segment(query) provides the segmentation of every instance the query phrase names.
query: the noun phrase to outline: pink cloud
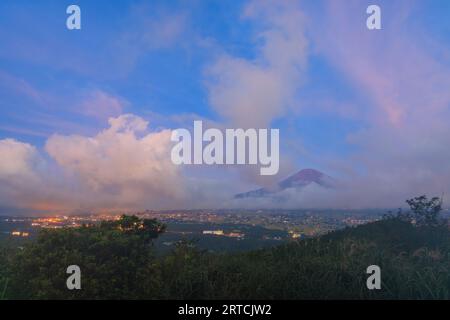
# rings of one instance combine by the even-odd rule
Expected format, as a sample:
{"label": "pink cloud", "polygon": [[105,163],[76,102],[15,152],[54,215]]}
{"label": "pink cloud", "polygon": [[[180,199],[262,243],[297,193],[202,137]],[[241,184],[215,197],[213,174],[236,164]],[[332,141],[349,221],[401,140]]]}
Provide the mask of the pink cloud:
{"label": "pink cloud", "polygon": [[[371,3],[363,1],[328,1],[325,19],[327,26],[315,28],[314,39],[317,46],[317,53],[325,56],[367,101],[358,107],[368,112],[369,117],[361,118],[367,128],[349,136],[349,142],[358,146],[360,150],[348,159],[329,159],[330,164],[335,167],[339,163],[341,171],[353,172],[347,176],[347,191],[335,202],[366,206],[390,206],[403,205],[403,199],[422,193],[437,195],[450,192],[448,182],[450,178],[450,152],[447,147],[450,143],[450,128],[447,123],[450,118],[450,66],[440,58],[448,49],[448,44],[439,44],[432,41],[432,36],[424,31],[419,32],[419,26],[414,23],[414,2],[407,1],[381,2],[382,13],[386,12],[382,25],[382,30],[370,31],[365,26],[365,8]],[[365,174],[358,173],[355,168],[364,168]]]}
{"label": "pink cloud", "polygon": [[[425,39],[420,37],[417,31],[412,19],[408,20],[413,11],[413,2],[407,1],[396,1],[395,4],[382,5],[382,12],[392,12],[384,18],[382,30],[370,31],[365,26],[365,11],[366,3],[359,1],[347,1],[344,5],[337,1],[327,1],[327,16],[329,23],[325,32],[317,35],[320,53],[324,54],[341,70],[343,74],[351,79],[356,87],[366,94],[369,104],[374,104],[376,108],[373,114],[374,118],[381,123],[388,123],[400,127],[412,119],[433,116],[447,107],[450,100],[450,71],[448,66],[437,60],[432,52],[427,48]],[[443,47],[434,48],[443,51]]]}
{"label": "pink cloud", "polygon": [[96,89],[91,91],[83,97],[83,101],[77,107],[77,111],[87,116],[95,118],[99,120],[106,120],[111,117],[115,117],[123,113],[124,109],[129,103],[124,99],[107,93],[101,90]]}

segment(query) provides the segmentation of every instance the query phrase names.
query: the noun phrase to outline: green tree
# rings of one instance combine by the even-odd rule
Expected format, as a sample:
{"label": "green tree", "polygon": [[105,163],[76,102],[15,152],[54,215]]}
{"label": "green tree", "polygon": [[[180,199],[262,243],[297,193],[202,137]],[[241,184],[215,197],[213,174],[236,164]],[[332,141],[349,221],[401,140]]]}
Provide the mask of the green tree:
{"label": "green tree", "polygon": [[[28,299],[118,299],[122,298],[131,299],[156,297],[160,289],[159,271],[156,266],[152,243],[165,229],[164,225],[155,220],[143,220],[133,216],[122,216],[119,220],[104,222],[98,225],[52,230],[42,230],[37,239],[18,252],[12,263],[10,285],[8,289],[8,295],[13,298]],[[69,265],[78,265],[81,269],[81,278],[82,290],[68,290],[66,286],[67,277],[66,270]]]}
{"label": "green tree", "polygon": [[439,215],[442,209],[442,199],[435,197],[431,198],[433,199],[428,200],[427,196],[424,195],[407,200],[406,201],[410,208],[412,213],[412,217],[414,220],[417,226],[431,226],[433,227],[438,226],[443,222],[439,220]]}

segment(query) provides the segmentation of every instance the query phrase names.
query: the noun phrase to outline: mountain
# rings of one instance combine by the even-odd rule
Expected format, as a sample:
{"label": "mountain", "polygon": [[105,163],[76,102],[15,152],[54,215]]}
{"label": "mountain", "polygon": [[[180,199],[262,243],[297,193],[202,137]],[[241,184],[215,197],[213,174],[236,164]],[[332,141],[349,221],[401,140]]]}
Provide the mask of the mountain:
{"label": "mountain", "polygon": [[298,190],[306,187],[310,185],[315,184],[324,188],[333,188],[334,183],[334,179],[323,173],[317,170],[313,169],[304,169],[277,183],[274,188],[261,188],[247,192],[237,194],[233,197],[236,199],[253,198],[260,198],[273,195],[287,189],[293,188]]}

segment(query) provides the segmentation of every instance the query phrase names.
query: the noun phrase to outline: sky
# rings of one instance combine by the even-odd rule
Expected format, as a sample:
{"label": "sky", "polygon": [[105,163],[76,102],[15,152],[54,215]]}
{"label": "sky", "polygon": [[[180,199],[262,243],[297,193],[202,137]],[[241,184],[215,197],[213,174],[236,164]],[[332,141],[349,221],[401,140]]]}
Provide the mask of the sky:
{"label": "sky", "polygon": [[[293,208],[396,208],[404,205],[404,200],[418,195],[443,196],[447,205],[450,188],[450,1],[444,0],[225,1],[221,0],[151,1],[60,1],[2,0],[0,5],[0,213],[45,213],[157,209],[242,207],[252,206],[267,207],[281,205],[263,202],[237,203],[231,200],[234,194],[262,186],[268,186],[304,168],[313,168],[332,176],[340,185],[334,191],[312,187],[292,196],[282,206]],[[172,129],[192,127],[194,120],[201,120],[212,128],[278,128],[280,132],[280,172],[275,176],[261,176],[257,166],[176,166],[170,160]],[[368,30],[366,9],[371,3],[381,7],[382,30]],[[68,30],[66,9],[71,3],[81,7],[81,30]]]}

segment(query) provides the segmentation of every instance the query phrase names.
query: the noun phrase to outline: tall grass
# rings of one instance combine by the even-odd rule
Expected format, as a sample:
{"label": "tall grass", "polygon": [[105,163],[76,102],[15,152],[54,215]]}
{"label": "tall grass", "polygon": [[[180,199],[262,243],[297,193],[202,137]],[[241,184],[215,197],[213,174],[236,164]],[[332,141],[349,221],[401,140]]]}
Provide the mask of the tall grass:
{"label": "tall grass", "polygon": [[8,286],[9,279],[7,278],[0,278],[0,300],[5,300],[6,298],[6,294]]}

